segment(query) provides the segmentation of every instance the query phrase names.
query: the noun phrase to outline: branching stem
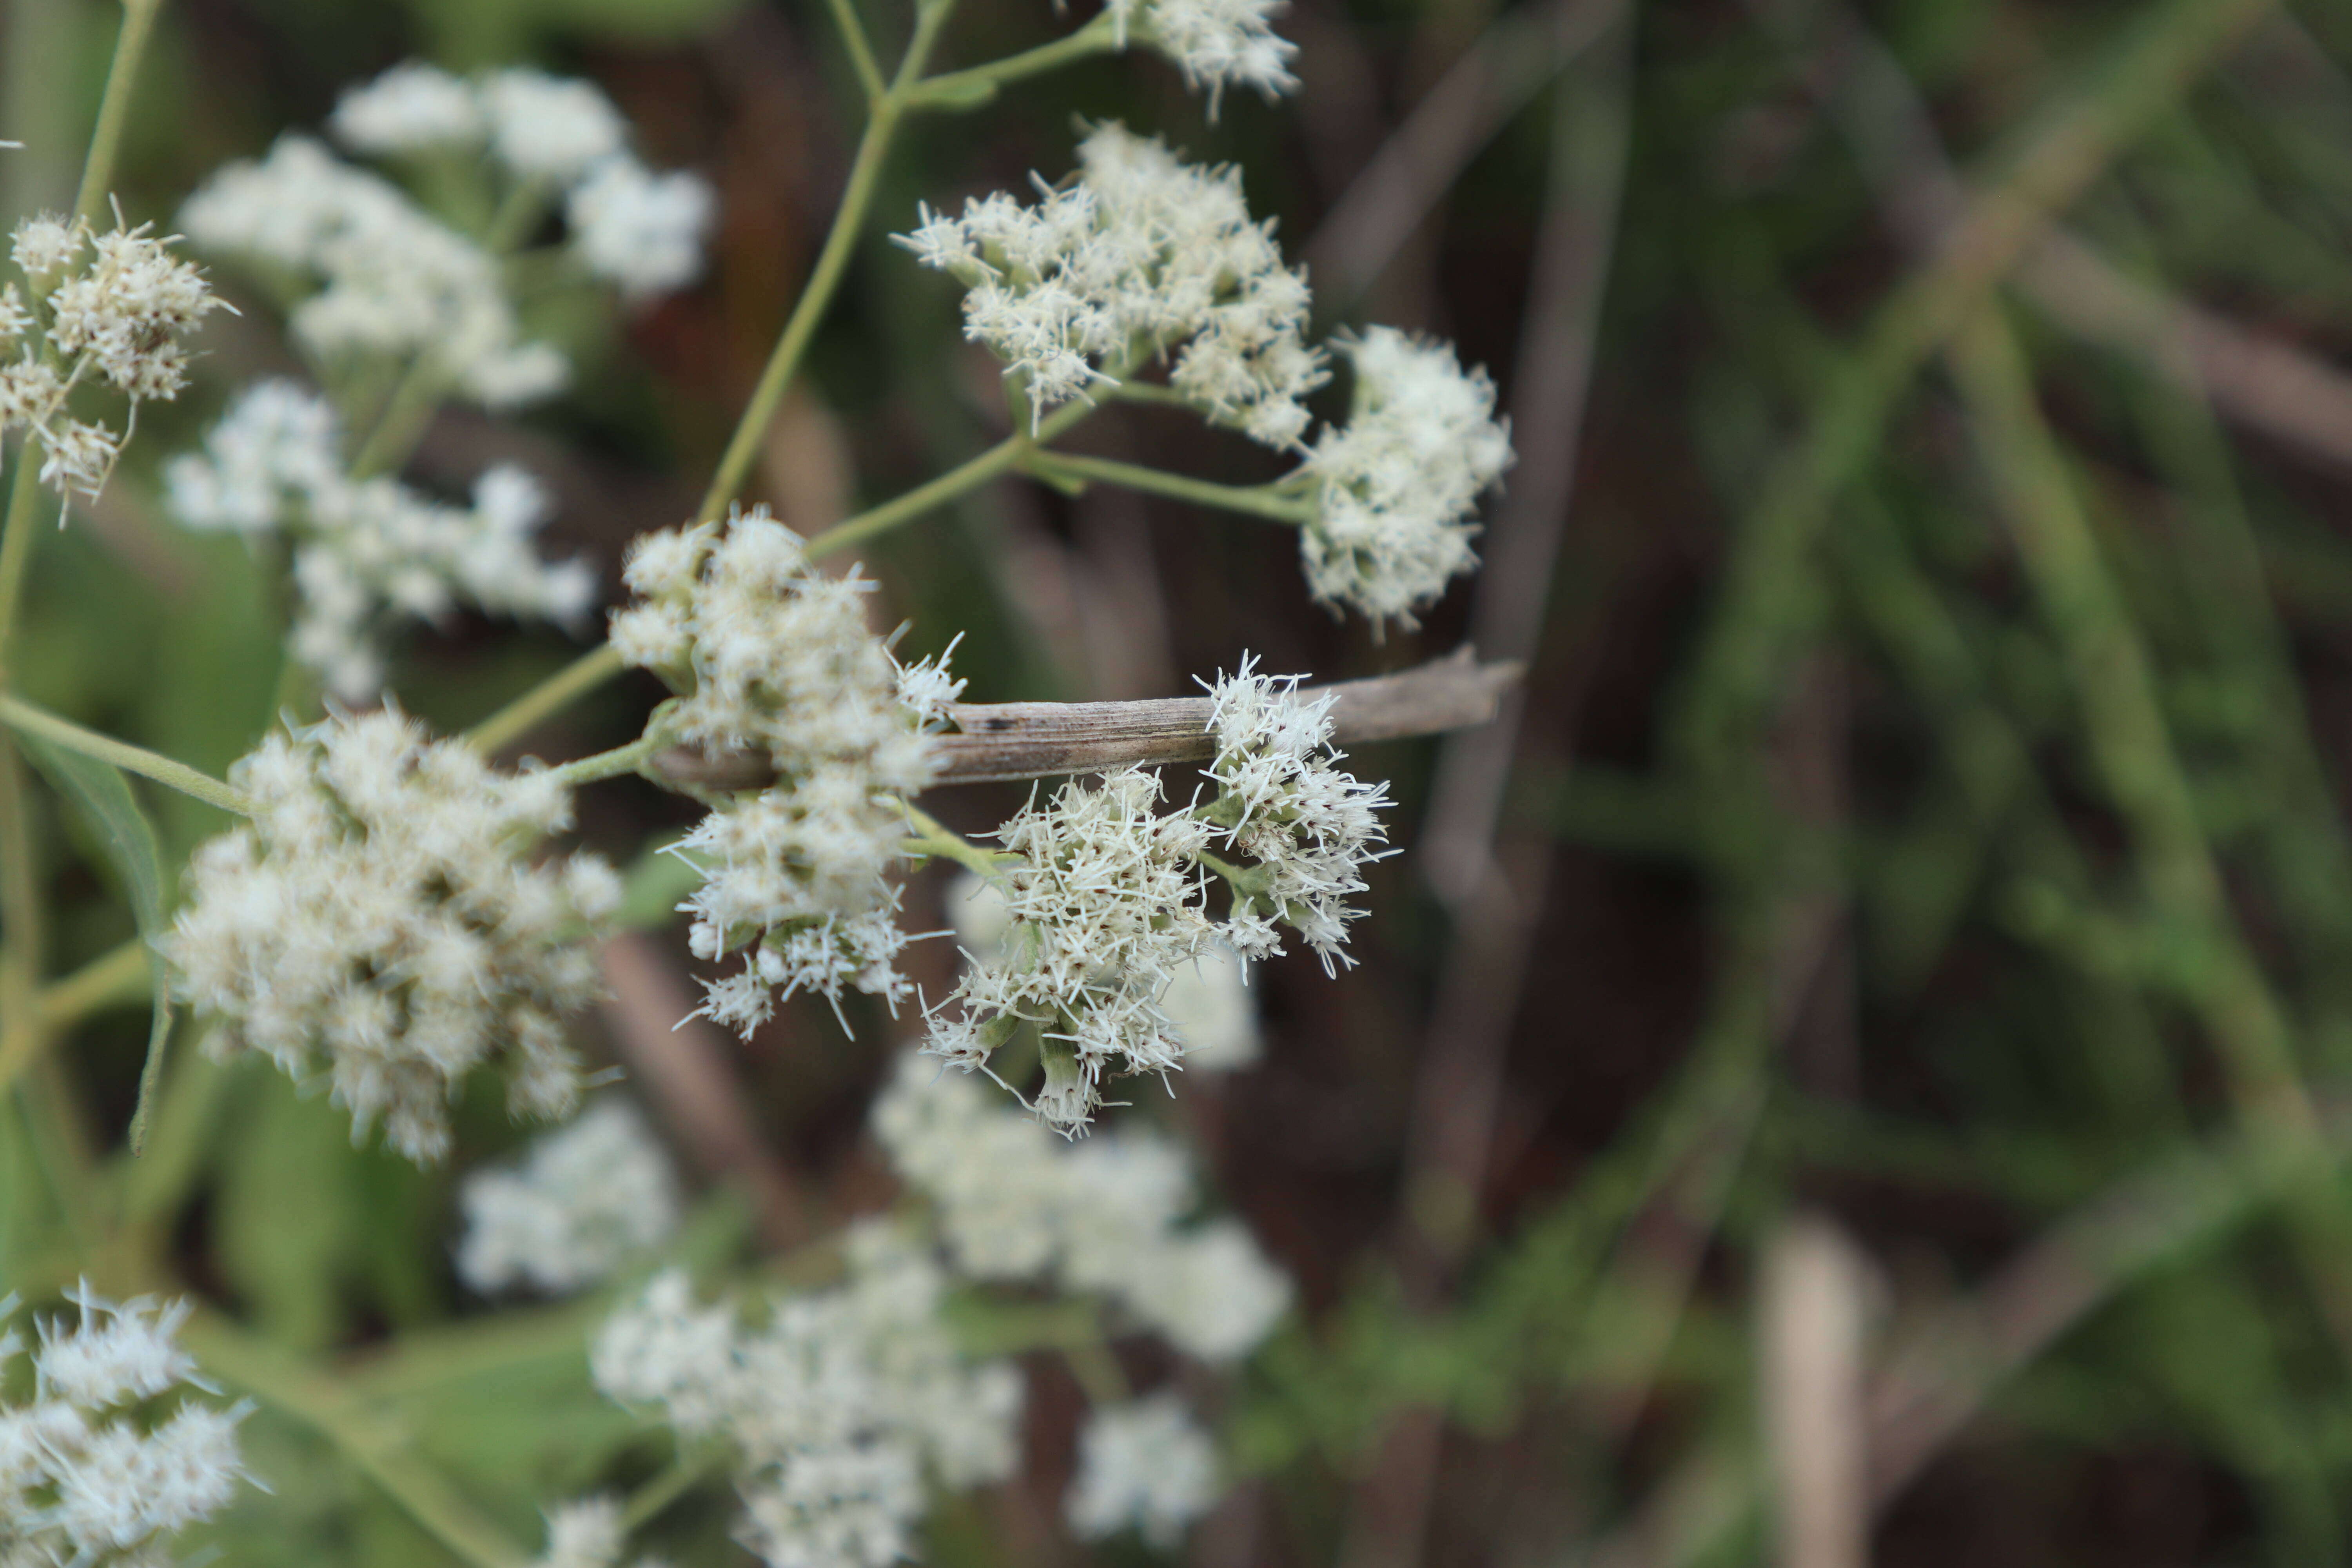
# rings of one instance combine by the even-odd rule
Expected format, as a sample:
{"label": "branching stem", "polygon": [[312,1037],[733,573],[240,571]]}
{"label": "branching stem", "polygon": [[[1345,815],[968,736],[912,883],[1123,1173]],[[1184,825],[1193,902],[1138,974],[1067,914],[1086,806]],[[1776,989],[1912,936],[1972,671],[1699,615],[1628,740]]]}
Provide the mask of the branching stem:
{"label": "branching stem", "polygon": [[252,816],[257,805],[250,796],[203,772],[151,751],[100,734],[0,691],[0,723],[64,748],[149,778],[222,809],[243,816]]}

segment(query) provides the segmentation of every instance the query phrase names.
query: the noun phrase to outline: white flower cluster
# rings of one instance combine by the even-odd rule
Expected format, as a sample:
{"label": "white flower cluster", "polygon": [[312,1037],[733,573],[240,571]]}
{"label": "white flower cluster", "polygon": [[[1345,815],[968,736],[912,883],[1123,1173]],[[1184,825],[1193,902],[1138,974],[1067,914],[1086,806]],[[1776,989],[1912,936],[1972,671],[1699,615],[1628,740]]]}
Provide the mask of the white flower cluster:
{"label": "white flower cluster", "polygon": [[[97,233],[83,220],[44,216],[22,220],[13,232],[12,259],[30,288],[30,302],[13,281],[0,289],[0,435],[17,426],[37,437],[44,453],[38,477],[58,491],[97,496],[110,473],[142,401],[173,399],[185,381],[185,356],[178,338],[223,303],[213,295],[199,268],[171,255],[173,238],[153,236],[147,226]],[[67,416],[68,401],[77,386],[94,376],[121,392],[131,404],[131,420],[123,430]]]}
{"label": "white flower cluster", "polygon": [[1231,1363],[1259,1344],[1289,1305],[1290,1285],[1236,1220],[1184,1223],[1197,1200],[1182,1148],[1151,1133],[1122,1129],[1079,1143],[1063,1140],[1003,1104],[969,1079],[910,1055],[876,1104],[871,1125],[900,1178],[928,1199],[948,1255],[959,1270],[977,1279],[1007,1282],[1047,1279],[1065,1289],[1106,1295],[1182,1352],[1207,1363]]}
{"label": "white flower cluster", "polygon": [[[1496,390],[1483,370],[1464,371],[1451,346],[1380,327],[1337,344],[1354,368],[1354,408],[1346,425],[1327,426],[1310,447],[1304,397],[1328,380],[1325,351],[1304,339],[1311,302],[1303,273],[1286,269],[1270,226],[1252,222],[1235,171],[1189,166],[1154,141],[1104,124],[1080,144],[1080,173],[1026,207],[1006,192],[968,201],[960,218],[920,208],[921,225],[898,242],[964,284],[966,335],[989,345],[1041,412],[1173,350],[1168,385],[1205,416],[1303,459],[1274,489],[1312,502],[1301,537],[1305,568],[1318,600],[1408,627],[1454,576],[1474,568],[1477,504],[1513,462],[1507,423],[1495,418]],[[1171,9],[1143,4],[1143,17]]]}
{"label": "white flower cluster", "polygon": [[1286,268],[1270,226],[1252,221],[1237,170],[1189,165],[1158,142],[1106,123],[1088,134],[1079,148],[1080,174],[1026,207],[1006,193],[968,201],[961,218],[922,209],[920,226],[899,239],[925,265],[950,272],[968,287],[963,307],[967,336],[987,344],[1027,392],[1036,411],[1083,395],[1097,382],[1109,383],[1152,356],[1175,353],[1169,384],[1204,416],[1278,448],[1297,447],[1311,417],[1301,400],[1328,379],[1322,354],[1304,341],[1311,300],[1303,273]]}
{"label": "white flower cluster", "polygon": [[486,1169],[468,1177],[459,1196],[467,1226],[456,1256],[459,1276],[471,1289],[487,1294],[521,1286],[555,1294],[575,1291],[610,1276],[619,1266],[666,1238],[677,1226],[680,1198],[668,1159],[635,1107],[623,1098],[607,1097],[592,1105],[573,1123],[536,1142],[518,1166]]}
{"label": "white flower cluster", "polygon": [[1209,816],[1226,831],[1228,845],[1255,862],[1234,886],[1234,907],[1225,929],[1235,949],[1245,957],[1267,956],[1281,951],[1276,921],[1293,926],[1322,958],[1327,973],[1353,959],[1346,953],[1347,925],[1363,912],[1347,905],[1348,897],[1365,889],[1360,866],[1384,855],[1385,830],[1374,813],[1388,803],[1384,784],[1367,784],[1331,765],[1342,756],[1331,741],[1333,695],[1305,700],[1295,694],[1299,678],[1256,674],[1245,656],[1238,674],[1212,687],[1212,728],[1217,738],[1217,756],[1206,773],[1220,788]]}
{"label": "white flower cluster", "polygon": [[1318,601],[1356,606],[1378,626],[1388,619],[1412,628],[1417,611],[1441,595],[1451,578],[1476,565],[1472,547],[1478,501],[1513,463],[1507,424],[1494,418],[1495,389],[1483,371],[1464,372],[1450,345],[1421,341],[1393,329],[1376,327],[1340,346],[1351,363],[1355,383],[1353,409],[1347,425],[1325,427],[1303,468],[1317,482],[1317,517],[1303,530],[1302,551],[1308,582]]}
{"label": "white flower cluster", "polygon": [[[31,1401],[21,1405],[0,1404],[0,1561],[15,1568],[144,1568],[163,1563],[163,1538],[219,1511],[244,1477],[236,1431],[245,1408],[222,1409],[184,1396],[186,1388],[209,1389],[173,1337],[191,1309],[184,1300],[164,1308],[144,1299],[111,1305],[83,1288],[67,1296],[78,1309],[77,1321],[55,1320],[38,1323]],[[0,1333],[0,1383],[26,1345],[14,1330]],[[0,1299],[0,1321],[14,1313],[16,1299]],[[184,1394],[166,1415],[160,1404],[174,1393]]]}
{"label": "white flower cluster", "polygon": [[[1160,778],[1137,767],[1112,772],[1092,786],[1072,780],[1041,807],[1034,800],[997,833],[1013,857],[993,871],[1010,924],[996,952],[978,953],[949,1001],[932,1012],[924,1050],[968,1071],[983,1069],[992,1054],[1024,1026],[1035,1028],[1046,1074],[1033,1106],[1044,1119],[1068,1131],[1083,1128],[1098,1104],[1105,1079],[1179,1068],[1188,1042],[1167,1005],[1171,984],[1221,946],[1247,960],[1280,952],[1279,923],[1297,928],[1329,967],[1344,960],[1349,896],[1365,887],[1359,868],[1380,854],[1384,786],[1364,784],[1335,767],[1328,699],[1309,702],[1295,696],[1296,679],[1255,675],[1246,658],[1239,674],[1212,688],[1217,757],[1207,773],[1220,792],[1208,805],[1162,814]],[[1204,858],[1218,839],[1251,863],[1234,868],[1231,917],[1220,923],[1208,916]]]}
{"label": "white flower cluster", "polygon": [[1203,905],[1198,858],[1214,837],[1210,823],[1187,810],[1163,814],[1158,775],[1129,766],[1089,784],[1071,780],[1041,807],[1034,800],[997,832],[1007,849],[1019,858],[996,871],[1013,922],[1003,952],[971,965],[949,1000],[961,1007],[933,1012],[925,1049],[968,1071],[979,1069],[1023,1023],[1038,1029],[1046,1077],[1034,1101],[1038,1115],[1072,1131],[1087,1124],[1107,1078],[1168,1070],[1180,1065],[1185,1044],[1160,1003],[1177,971],[1193,963],[1219,934]]}
{"label": "white flower cluster", "polygon": [[320,674],[329,692],[349,703],[369,700],[383,688],[382,629],[393,615],[433,618],[448,612],[460,598],[487,612],[577,624],[597,596],[594,574],[581,560],[543,563],[531,547],[551,507],[540,484],[520,468],[501,463],[478,477],[468,507],[437,502],[388,477],[353,478],[342,458],[340,420],[329,402],[290,381],[269,379],[248,387],[206,435],[203,452],[177,457],[164,469],[170,510],[182,524],[195,530],[291,535],[299,606],[288,645],[292,658]]}
{"label": "white flower cluster", "polygon": [[274,277],[314,289],[291,310],[292,332],[310,352],[331,365],[368,360],[425,358],[463,395],[494,410],[521,406],[551,396],[569,380],[569,362],[547,343],[527,341],[502,284],[499,262],[485,247],[428,215],[395,184],[341,161],[314,139],[289,133],[260,161],[238,161],[218,170],[183,206],[180,221],[193,242],[207,250],[243,257]]}
{"label": "white flower cluster", "polygon": [[631,547],[625,579],[645,601],[613,616],[611,643],[627,662],[656,671],[681,695],[656,715],[655,727],[686,744],[711,750],[747,748],[765,752],[780,776],[771,788],[720,802],[678,847],[706,875],[690,901],[692,952],[707,961],[744,950],[744,968],[707,986],[706,1015],[749,1036],[771,1016],[776,994],[806,990],[835,1001],[846,986],[896,1002],[909,991],[895,963],[907,940],[896,919],[899,893],[887,874],[900,857],[905,824],[889,794],[919,791],[930,776],[922,726],[927,710],[955,686],[929,664],[903,673],[865,623],[866,579],[826,577],[810,569],[800,537],[758,507],[728,521],[649,534]]}
{"label": "white flower cluster", "polygon": [[1272,17],[1286,7],[1286,0],[1111,0],[1108,6],[1120,47],[1126,47],[1132,33],[1176,62],[1191,88],[1208,91],[1210,118],[1214,119],[1223,90],[1229,85],[1247,86],[1270,101],[1299,85],[1287,67],[1297,47],[1273,31]]}
{"label": "white flower cluster", "polygon": [[940,1489],[960,1490],[1007,1478],[1018,1464],[1019,1373],[1009,1363],[966,1363],[939,1316],[947,1279],[925,1252],[887,1224],[869,1224],[850,1237],[851,1278],[842,1287],[779,1301],[764,1329],[741,1330],[732,1303],[699,1308],[683,1274],[665,1273],[605,1324],[591,1351],[596,1385],[623,1403],[659,1405],[683,1438],[724,1436],[740,1451],[738,1483],[746,1506],[738,1538],[773,1568],[886,1568],[910,1554],[910,1534],[925,1508],[925,1476]]}
{"label": "white flower cluster", "polygon": [[1079,1537],[1098,1541],[1132,1527],[1151,1546],[1163,1552],[1175,1550],[1187,1528],[1213,1506],[1221,1491],[1214,1446],[1180,1398],[1163,1393],[1123,1405],[1093,1409],[1080,1433],[1077,1472],[1065,1504],[1066,1518]]}
{"label": "white flower cluster", "polygon": [[260,1051],[299,1079],[324,1066],[335,1100],[352,1111],[356,1137],[381,1120],[391,1145],[422,1163],[446,1155],[450,1137],[446,1103],[469,1068],[488,1061],[500,1067],[515,1114],[551,1119],[568,1114],[579,1100],[579,1069],[560,1020],[601,991],[592,932],[619,904],[620,880],[603,861],[586,854],[544,868],[527,858],[536,841],[571,824],[569,791],[548,772],[499,774],[464,743],[429,741],[420,725],[395,711],[379,711],[271,736],[229,775],[256,803],[252,822],[202,846],[189,868],[187,902],[163,948],[183,994],[220,1023],[208,1042],[216,1054]]}
{"label": "white flower cluster", "polygon": [[[1221,939],[1205,947],[1192,963],[1178,968],[1160,999],[1160,1006],[1183,1042],[1183,1067],[1188,1070],[1236,1071],[1255,1064],[1264,1045],[1242,958]],[[1014,926],[1003,889],[977,874],[966,872],[960,877],[946,898],[947,910],[960,944],[968,954],[1003,955]]]}
{"label": "white flower cluster", "polygon": [[575,257],[591,274],[613,282],[633,301],[671,292],[692,282],[701,271],[703,240],[716,208],[708,183],[688,173],[656,174],[630,153],[625,121],[599,88],[588,81],[557,78],[527,68],[505,69],[471,81],[419,62],[409,62],[343,94],[330,122],[336,139],[357,153],[377,155],[467,150],[485,147],[515,179],[545,182],[564,190],[567,226]]}

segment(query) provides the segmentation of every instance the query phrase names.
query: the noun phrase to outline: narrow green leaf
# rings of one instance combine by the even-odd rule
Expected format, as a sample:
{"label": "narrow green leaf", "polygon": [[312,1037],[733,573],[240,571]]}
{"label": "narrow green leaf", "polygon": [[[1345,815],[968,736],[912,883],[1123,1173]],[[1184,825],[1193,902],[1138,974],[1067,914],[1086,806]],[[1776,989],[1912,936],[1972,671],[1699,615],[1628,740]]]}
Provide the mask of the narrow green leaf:
{"label": "narrow green leaf", "polygon": [[160,1081],[172,1020],[168,981],[162,963],[151,955],[164,929],[164,869],[156,835],[121,770],[107,763],[60,748],[32,735],[19,733],[16,742],[63,795],[74,802],[89,822],[125,888],[141,937],[150,947],[152,998],[151,1034],[129,1136],[133,1155],[142,1151],[152,1102]]}

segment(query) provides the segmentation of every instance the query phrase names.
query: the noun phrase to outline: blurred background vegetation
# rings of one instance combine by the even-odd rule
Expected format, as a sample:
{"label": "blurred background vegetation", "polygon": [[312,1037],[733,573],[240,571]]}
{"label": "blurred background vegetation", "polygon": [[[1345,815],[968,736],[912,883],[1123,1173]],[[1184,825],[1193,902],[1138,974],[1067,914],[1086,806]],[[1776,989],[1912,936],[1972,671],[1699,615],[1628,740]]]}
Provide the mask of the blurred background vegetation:
{"label": "blurred background vegetation", "polygon": [[[2352,1058],[2352,849],[2342,801],[2352,709],[2352,9],[2334,0],[1295,0],[1300,96],[1228,100],[1214,123],[1156,58],[1087,64],[917,132],[887,177],[882,220],[1067,167],[1075,119],[1113,117],[1239,166],[1309,267],[1327,326],[1376,320],[1448,335],[1501,383],[1521,457],[1473,584],[1383,646],[1309,605],[1286,533],[1167,501],[1008,484],[884,542],[867,558],[918,653],[967,632],[958,662],[978,700],[1171,695],[1241,656],[1337,679],[1475,642],[1529,663],[1523,700],[1488,731],[1366,752],[1401,801],[1354,969],[1334,984],[1297,958],[1264,973],[1265,1063],[1165,1105],[1304,1295],[1297,1321],[1218,1398],[1241,1486],[1189,1549],[1210,1564],[2342,1563],[2352,1552],[2352,1194],[2340,1170]],[[89,1230],[79,1191],[102,1189],[246,1334],[194,1343],[225,1383],[277,1394],[245,1428],[258,1495],[214,1532],[231,1563],[428,1564],[446,1556],[388,1497],[442,1495],[532,1540],[539,1505],[656,1464],[586,1387],[577,1336],[593,1304],[488,1316],[451,1277],[452,1180],[350,1145],[340,1111],[181,1050],[149,1154],[119,1156],[146,1029],[124,1009],[22,1077],[0,1129],[0,1287],[107,1273],[122,1238]],[[723,204],[709,277],[614,332],[591,311],[534,322],[582,367],[559,411],[510,423],[446,412],[412,471],[453,488],[497,456],[524,460],[563,498],[547,548],[615,565],[626,539],[688,513],[823,233],[855,133],[853,84],[817,6],[751,0],[173,0],[144,74],[120,186],[130,219],[163,220],[210,168],[321,119],[341,86],[414,53],[455,67],[530,59],[596,77],[635,121],[649,161],[706,171]],[[197,388],[148,415],[129,464],[91,514],[40,545],[19,678],[31,700],[217,773],[269,718],[281,621],[270,563],[163,520],[152,476],[247,379],[291,363],[260,310],[207,326]],[[804,530],[947,467],[996,435],[995,368],[957,337],[953,294],[873,234],[754,488]],[[668,1131],[712,1194],[688,1247],[785,1247],[887,1194],[859,1128],[893,1026],[799,1008],[742,1050],[681,1035]],[[118,15],[98,0],[5,0],[0,14],[1,208],[68,203]],[[1077,1400],[1065,1371],[1034,1365],[1030,1480],[940,1517],[933,1562],[1077,1562],[1054,1523]],[[573,656],[559,636],[458,619],[403,647],[392,686],[438,725],[465,724]],[[44,800],[61,967],[131,934],[103,854]],[[603,1049],[625,1066],[687,1006],[681,942],[615,947]],[[1243,481],[1272,462],[1191,422],[1121,406],[1088,425],[1097,449]],[[965,0],[942,63],[1003,55],[1071,25],[1039,0]],[[623,858],[683,821],[679,805],[630,782],[591,792],[583,836]],[[551,757],[627,740],[655,692],[620,685],[532,739]],[[153,791],[170,864],[221,823],[205,806]],[[719,1510],[666,1516],[680,1558],[719,1562]],[[458,1169],[518,1141],[494,1107],[467,1106]],[[977,789],[934,803],[956,826],[986,829],[1017,796]]]}

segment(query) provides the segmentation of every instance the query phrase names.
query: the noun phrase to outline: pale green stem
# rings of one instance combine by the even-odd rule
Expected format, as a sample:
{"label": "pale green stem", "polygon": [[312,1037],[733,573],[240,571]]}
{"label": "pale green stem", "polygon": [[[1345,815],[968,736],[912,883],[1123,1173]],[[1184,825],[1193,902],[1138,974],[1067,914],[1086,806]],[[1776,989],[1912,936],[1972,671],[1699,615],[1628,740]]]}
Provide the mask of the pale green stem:
{"label": "pale green stem", "polygon": [[1311,499],[1283,493],[1268,486],[1239,487],[1221,484],[1117,460],[1034,449],[1019,459],[1018,467],[1035,477],[1103,482],[1212,508],[1245,513],[1293,525],[1304,524],[1316,515]]}
{"label": "pale green stem", "polygon": [[867,35],[855,9],[856,0],[826,0],[869,106],[878,103],[887,90]]}
{"label": "pale green stem", "polygon": [[89,730],[0,692],[0,722],[65,748],[151,779],[227,811],[250,817],[257,808],[251,796],[186,764]]}
{"label": "pale green stem", "polygon": [[498,752],[534,729],[539,723],[626,668],[617,650],[608,643],[585,655],[477,724],[466,736],[469,743],[487,753]]}
{"label": "pale green stem", "polygon": [[925,79],[906,97],[908,109],[968,109],[985,103],[1005,85],[1083,58],[1117,50],[1119,45],[1110,14],[1106,11],[1075,32],[1044,45],[991,63]]}
{"label": "pale green stem", "polygon": [[105,204],[131,101],[133,83],[162,0],[123,0],[123,16],[76,201],[76,215],[94,223]]}
{"label": "pale green stem", "polygon": [[951,7],[947,3],[920,5],[915,31],[894,83],[874,104],[830,231],[807,282],[792,312],[718,467],[698,514],[702,521],[716,520],[739,495],[781,404],[819,324],[829,308],[859,237],[912,84],[916,79]]}
{"label": "pale green stem", "polygon": [[901,800],[900,806],[913,832],[901,847],[909,856],[945,858],[985,878],[995,875],[1000,855],[974,845],[911,804]]}
{"label": "pale green stem", "polygon": [[0,519],[0,681],[5,681],[16,615],[22,600],[33,543],[40,489],[37,476],[37,437],[29,433],[19,443],[5,517]]}
{"label": "pale green stem", "polygon": [[704,1481],[728,1471],[735,1456],[725,1444],[709,1444],[681,1453],[671,1465],[631,1493],[621,1512],[621,1524],[625,1534],[642,1528]]}
{"label": "pale green stem", "polygon": [[565,763],[552,770],[552,775],[570,785],[577,785],[636,772],[664,743],[653,735],[645,735],[628,744]]}
{"label": "pale green stem", "polygon": [[49,1028],[63,1026],[108,1006],[148,1000],[151,957],[145,942],[133,938],[40,990],[37,996],[40,1021]]}
{"label": "pale green stem", "polygon": [[207,1310],[184,1325],[183,1341],[208,1373],[311,1428],[329,1440],[354,1469],[368,1478],[425,1531],[472,1568],[518,1568],[531,1555],[511,1542],[443,1477],[407,1453],[398,1426],[373,1416],[328,1375],[291,1361]]}
{"label": "pale green stem", "polygon": [[1034,437],[1019,431],[943,475],[812,537],[806,550],[814,559],[877,535],[975,489],[991,479],[1020,469],[1040,442],[1055,438],[1094,411],[1091,405],[1074,401],[1041,421]]}

